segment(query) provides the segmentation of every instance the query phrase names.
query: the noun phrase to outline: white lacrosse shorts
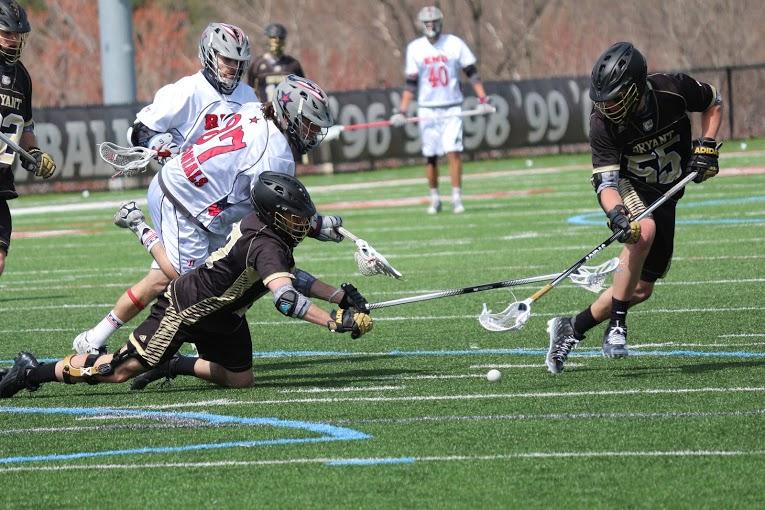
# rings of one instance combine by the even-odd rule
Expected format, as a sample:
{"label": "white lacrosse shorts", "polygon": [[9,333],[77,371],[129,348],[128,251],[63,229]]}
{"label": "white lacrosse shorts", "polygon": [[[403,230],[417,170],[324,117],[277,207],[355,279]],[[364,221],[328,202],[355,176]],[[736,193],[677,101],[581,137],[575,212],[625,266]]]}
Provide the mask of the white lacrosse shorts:
{"label": "white lacrosse shorts", "polygon": [[[155,229],[164,246],[167,256],[174,267],[181,275],[203,264],[208,256],[226,243],[226,236],[207,232],[192,222],[178,210],[164,195],[155,177],[151,182],[148,192],[148,200],[149,212]],[[152,262],[152,269],[159,269],[158,263]]]}
{"label": "white lacrosse shorts", "polygon": [[[433,108],[419,107],[416,114],[422,119],[419,124],[422,146],[422,153],[424,157],[442,156],[449,152],[463,152],[463,125],[462,118],[457,116],[462,110],[460,105],[443,108]],[[432,117],[441,117],[446,115],[454,115],[450,117],[427,120]]]}

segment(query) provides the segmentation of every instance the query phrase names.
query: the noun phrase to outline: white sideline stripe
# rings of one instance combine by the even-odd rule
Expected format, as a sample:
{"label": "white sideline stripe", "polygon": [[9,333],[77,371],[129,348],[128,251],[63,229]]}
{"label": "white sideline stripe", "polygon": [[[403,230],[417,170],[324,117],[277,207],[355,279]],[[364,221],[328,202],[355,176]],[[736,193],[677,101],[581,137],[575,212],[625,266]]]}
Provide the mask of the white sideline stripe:
{"label": "white sideline stripe", "polygon": [[[14,217],[38,214],[45,214],[55,212],[70,212],[119,208],[127,200],[119,200],[117,201],[111,200],[109,201],[103,201],[83,203],[77,203],[39,206],[16,208],[11,208],[11,212]],[[136,204],[140,207],[147,204],[147,198],[135,199]]]}
{"label": "white sideline stripe", "polygon": [[[524,368],[543,368],[547,365],[543,363],[538,364],[484,364],[472,365],[468,368],[475,369],[480,369],[503,368],[509,369]],[[585,364],[579,363],[566,363],[566,367],[580,367],[585,366]]]}
{"label": "white sideline stripe", "polygon": [[555,421],[589,419],[661,419],[727,417],[749,417],[765,415],[765,409],[758,409],[750,411],[715,412],[621,412],[599,413],[560,413],[538,414],[488,415],[473,415],[461,416],[457,415],[443,416],[421,416],[402,418],[354,419],[333,420],[332,423],[337,425],[382,424],[406,424],[426,422],[495,421],[526,421],[537,420],[541,421],[550,420]]}
{"label": "white sideline stripe", "polygon": [[186,402],[158,405],[134,405],[120,406],[121,408],[138,409],[171,409],[189,407],[218,406],[224,406],[237,402],[233,400],[224,398],[220,399],[201,401]]}
{"label": "white sideline stripe", "polygon": [[745,343],[683,343],[670,341],[668,342],[637,344],[631,344],[630,347],[635,349],[646,348],[665,347],[669,346],[680,347],[730,347],[734,346],[738,347],[753,346],[765,346],[765,343],[761,342]]}
{"label": "white sideline stripe", "polygon": [[[334,403],[349,402],[401,402],[424,401],[449,401],[472,400],[525,398],[550,398],[600,396],[621,396],[669,394],[722,393],[754,393],[765,392],[765,387],[736,387],[730,388],[712,387],[704,388],[650,389],[612,390],[585,391],[508,393],[450,395],[432,395],[389,397],[345,397],[313,398],[274,400],[245,400],[241,401],[224,399],[217,403],[211,403],[207,405],[268,405]],[[147,406],[128,406],[126,407],[161,409],[166,407]],[[199,405],[195,403],[187,403],[185,404],[173,404],[178,407]]]}
{"label": "white sideline stripe", "polygon": [[[323,458],[303,458],[241,461],[189,462],[124,464],[86,464],[80,465],[62,464],[39,466],[28,466],[0,468],[0,472],[17,472],[79,470],[128,470],[158,468],[181,468],[236,467],[304,464],[339,464],[343,467],[363,468],[365,464],[389,463],[390,458]],[[590,451],[578,452],[533,452],[487,455],[464,455],[407,457],[405,459],[416,462],[454,462],[501,461],[525,459],[582,458],[619,458],[642,457],[721,457],[760,456],[765,455],[765,450],[668,450],[666,451],[610,451],[594,452]],[[343,466],[346,462],[352,466]]]}
{"label": "white sideline stripe", "polygon": [[278,390],[279,393],[323,393],[346,392],[375,391],[398,390],[402,390],[406,388],[406,386],[401,385],[399,386],[379,386],[357,387],[347,387],[325,388],[318,387],[285,389]]}
{"label": "white sideline stripe", "polygon": [[[740,334],[727,334],[719,335],[717,336],[721,338],[730,337],[765,337],[765,333],[744,333]],[[744,345],[752,345],[750,344],[741,344]],[[733,345],[737,345],[735,344],[730,344]]]}

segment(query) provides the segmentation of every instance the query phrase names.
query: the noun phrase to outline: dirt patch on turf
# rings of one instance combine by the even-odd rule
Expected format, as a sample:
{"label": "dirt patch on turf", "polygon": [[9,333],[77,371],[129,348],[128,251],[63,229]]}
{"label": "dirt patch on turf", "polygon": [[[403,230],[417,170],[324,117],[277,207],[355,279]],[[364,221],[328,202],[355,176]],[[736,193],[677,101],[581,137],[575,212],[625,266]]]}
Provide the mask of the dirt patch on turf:
{"label": "dirt patch on turf", "polygon": [[[326,210],[355,209],[408,206],[417,205],[426,205],[430,203],[428,197],[405,197],[407,198],[355,201],[346,201],[327,203],[322,203],[321,207]],[[555,190],[551,188],[538,188],[523,190],[462,195],[465,200],[487,200],[507,197],[536,195],[547,193],[553,193]],[[441,197],[445,200],[449,197]]]}
{"label": "dirt patch on turf", "polygon": [[92,230],[78,229],[62,229],[58,230],[32,230],[14,231],[12,234],[12,239],[25,239],[46,238],[59,237],[73,235],[81,235],[92,234],[97,232]]}

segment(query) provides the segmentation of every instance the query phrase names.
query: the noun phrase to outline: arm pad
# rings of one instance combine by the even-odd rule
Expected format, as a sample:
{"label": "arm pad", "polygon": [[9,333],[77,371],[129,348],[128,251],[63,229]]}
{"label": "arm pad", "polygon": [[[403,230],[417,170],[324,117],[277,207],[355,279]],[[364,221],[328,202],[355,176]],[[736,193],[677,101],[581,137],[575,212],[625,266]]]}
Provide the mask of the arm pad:
{"label": "arm pad", "polygon": [[300,269],[297,269],[292,272],[295,278],[294,285],[295,289],[301,294],[305,296],[310,296],[310,290],[313,284],[317,279],[316,277],[307,272]]}
{"label": "arm pad", "polygon": [[476,83],[480,81],[480,77],[477,68],[474,64],[466,66],[463,70],[466,75],[471,83]]}
{"label": "arm pad", "polygon": [[413,94],[417,92],[418,84],[418,79],[417,75],[410,75],[406,77],[405,85],[404,89],[413,93]]}
{"label": "arm pad", "polygon": [[618,189],[619,171],[617,170],[610,170],[612,171],[594,172],[591,178],[591,183],[597,194],[599,194],[606,188],[611,188]]}
{"label": "arm pad", "polygon": [[297,318],[302,318],[308,310],[311,304],[310,300],[301,294],[291,285],[287,284],[280,287],[274,292],[274,302],[275,306],[279,312],[286,316]]}

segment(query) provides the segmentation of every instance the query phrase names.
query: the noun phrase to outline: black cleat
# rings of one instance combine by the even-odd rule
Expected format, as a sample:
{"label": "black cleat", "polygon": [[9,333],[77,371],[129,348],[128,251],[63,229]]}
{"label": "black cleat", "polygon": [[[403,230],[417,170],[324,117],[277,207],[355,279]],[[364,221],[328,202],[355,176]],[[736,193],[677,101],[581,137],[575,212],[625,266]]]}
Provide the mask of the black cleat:
{"label": "black cleat", "polygon": [[25,388],[31,391],[36,391],[40,385],[30,383],[27,379],[27,375],[30,370],[39,366],[38,362],[33,354],[26,352],[20,352],[16,358],[13,366],[0,381],[0,398],[10,398],[21,390]]}
{"label": "black cleat", "polygon": [[573,325],[573,318],[569,317],[558,317],[548,321],[547,330],[549,334],[550,342],[546,358],[546,364],[550,372],[554,374],[560,374],[564,369],[564,365],[570,352],[585,337],[577,338]]}
{"label": "black cleat", "polygon": [[157,380],[164,378],[168,381],[171,379],[175,378],[176,374],[172,372],[171,364],[173,364],[181,357],[176,353],[171,359],[150,370],[143,373],[134,378],[131,384],[131,390],[142,390],[149,384]]}
{"label": "black cleat", "polygon": [[627,329],[625,324],[617,322],[609,324],[604,333],[603,346],[603,356],[611,358],[622,358],[628,356],[627,339]]}

